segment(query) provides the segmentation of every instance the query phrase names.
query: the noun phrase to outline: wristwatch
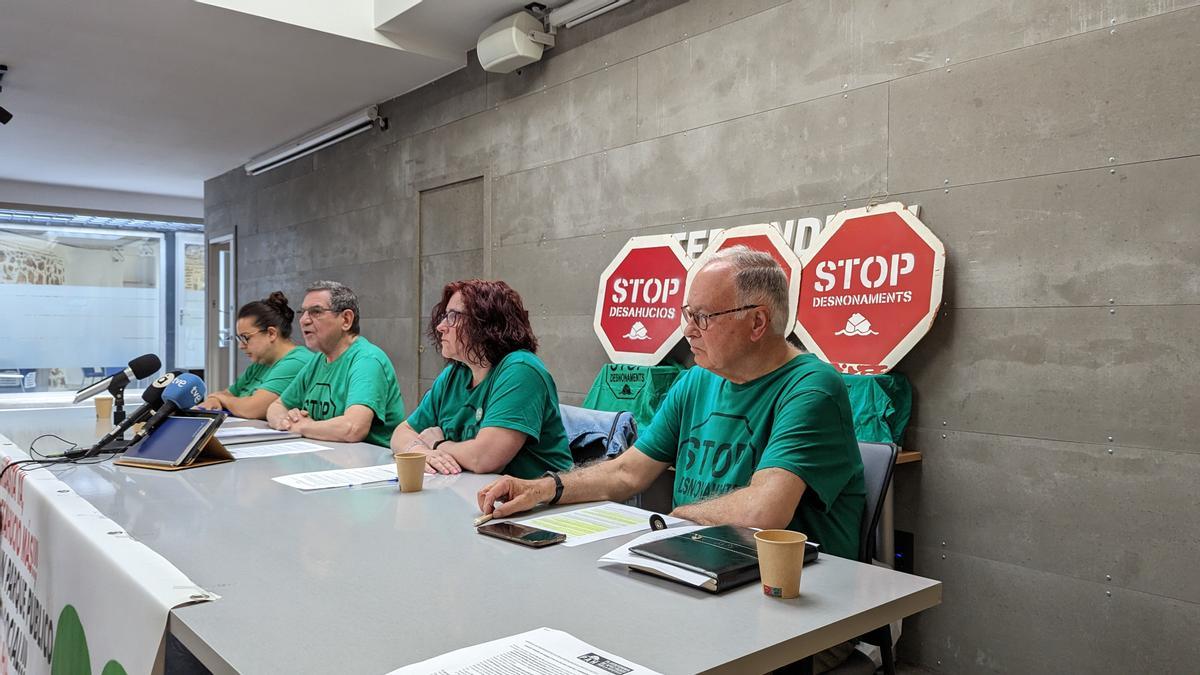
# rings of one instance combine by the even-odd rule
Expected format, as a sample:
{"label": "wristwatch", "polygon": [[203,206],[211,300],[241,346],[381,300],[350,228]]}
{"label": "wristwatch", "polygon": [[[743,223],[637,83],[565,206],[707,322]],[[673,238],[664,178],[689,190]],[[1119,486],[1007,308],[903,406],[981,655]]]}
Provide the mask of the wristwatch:
{"label": "wristwatch", "polygon": [[543,477],[550,477],[554,480],[555,486],[555,490],[554,495],[547,503],[548,506],[552,506],[558,503],[562,496],[563,492],[563,484],[558,472],[554,471],[546,471],[543,475]]}
{"label": "wristwatch", "polygon": [[431,447],[432,450],[436,450],[440,444],[447,442],[448,439],[443,438],[435,442],[434,443]]}

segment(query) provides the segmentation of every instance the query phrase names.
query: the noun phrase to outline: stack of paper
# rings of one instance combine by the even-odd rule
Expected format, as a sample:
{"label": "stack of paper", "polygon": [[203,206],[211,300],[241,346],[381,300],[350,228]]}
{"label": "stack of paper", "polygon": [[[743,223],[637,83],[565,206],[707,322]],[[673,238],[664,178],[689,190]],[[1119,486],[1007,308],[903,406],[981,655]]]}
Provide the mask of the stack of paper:
{"label": "stack of paper", "polygon": [[474,675],[485,673],[492,675],[578,675],[582,673],[593,675],[658,675],[658,673],[590,645],[565,632],[544,627],[524,633],[465,648],[392,671],[389,675]]}
{"label": "stack of paper", "polygon": [[326,446],[306,441],[293,441],[258,445],[245,445],[229,448],[229,452],[237,459],[268,457],[291,454],[309,453],[332,449]]}
{"label": "stack of paper", "polygon": [[272,480],[304,491],[360,485],[397,479],[395,462],[386,464],[361,468],[308,472],[275,477]]}
{"label": "stack of paper", "polygon": [[218,429],[215,436],[225,446],[296,438],[300,438],[300,434],[292,432],[252,427],[241,426]]}
{"label": "stack of paper", "polygon": [[633,568],[646,572],[671,579],[700,588],[706,588],[714,582],[710,577],[666,562],[630,553],[631,547],[699,530],[707,526],[697,525],[693,526],[679,527],[650,532],[627,543],[602,556],[598,560],[599,566],[609,566],[616,565]]}

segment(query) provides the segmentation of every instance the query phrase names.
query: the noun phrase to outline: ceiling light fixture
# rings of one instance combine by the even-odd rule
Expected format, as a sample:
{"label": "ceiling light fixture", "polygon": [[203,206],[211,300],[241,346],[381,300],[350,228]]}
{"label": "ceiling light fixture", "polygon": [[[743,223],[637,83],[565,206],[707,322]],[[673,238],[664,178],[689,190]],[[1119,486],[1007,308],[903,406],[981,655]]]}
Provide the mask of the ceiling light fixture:
{"label": "ceiling light fixture", "polygon": [[631,0],[575,0],[552,10],[547,19],[548,25],[553,28],[563,27],[572,28],[579,24],[599,16],[631,2]]}
{"label": "ceiling light fixture", "polygon": [[285,143],[252,159],[243,166],[248,175],[257,175],[315,152],[365,131],[378,123],[381,130],[387,129],[387,119],[379,116],[377,106],[372,106],[364,110],[326,125],[297,139]]}

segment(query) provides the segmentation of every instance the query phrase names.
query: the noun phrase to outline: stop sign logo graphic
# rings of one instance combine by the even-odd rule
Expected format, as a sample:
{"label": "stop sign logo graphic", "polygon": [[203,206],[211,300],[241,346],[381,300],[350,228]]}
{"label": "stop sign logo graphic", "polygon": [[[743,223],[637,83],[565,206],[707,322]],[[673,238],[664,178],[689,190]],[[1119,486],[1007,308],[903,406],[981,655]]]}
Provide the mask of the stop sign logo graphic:
{"label": "stop sign logo graphic", "polygon": [[594,318],[594,329],[612,362],[636,365],[657,365],[682,338],[681,311],[690,262],[674,238],[667,235],[651,235],[631,238],[601,275]]}
{"label": "stop sign logo graphic", "polygon": [[788,279],[789,293],[789,315],[785,335],[792,332],[796,319],[795,310],[800,291],[801,273],[801,262],[778,230],[769,224],[764,223],[736,227],[724,230],[714,237],[705,251],[694,264],[688,276],[688,284],[716,252],[738,245],[744,245],[754,250],[768,253],[779,263]]}
{"label": "stop sign logo graphic", "polygon": [[867,374],[887,372],[929,331],[941,301],[946,252],[940,240],[915,216],[898,202],[844,211],[838,214],[804,253],[796,334],[812,351],[844,373]]}

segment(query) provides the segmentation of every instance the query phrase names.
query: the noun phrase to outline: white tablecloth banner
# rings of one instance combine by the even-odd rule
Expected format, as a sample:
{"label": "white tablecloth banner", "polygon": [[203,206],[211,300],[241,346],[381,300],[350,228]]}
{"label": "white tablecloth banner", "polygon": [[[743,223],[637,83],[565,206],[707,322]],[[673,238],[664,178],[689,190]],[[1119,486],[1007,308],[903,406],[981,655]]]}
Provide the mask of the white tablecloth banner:
{"label": "white tablecloth banner", "polygon": [[[139,675],[152,672],[166,631],[169,611],[179,605],[216,599],[215,595],[202,590],[159,554],[137,541],[45,468],[22,472],[21,467],[8,470],[0,484],[0,515],[4,524],[0,557],[2,610],[0,616],[0,674],[39,674],[52,672],[85,675]],[[29,457],[0,435],[0,467]]]}

